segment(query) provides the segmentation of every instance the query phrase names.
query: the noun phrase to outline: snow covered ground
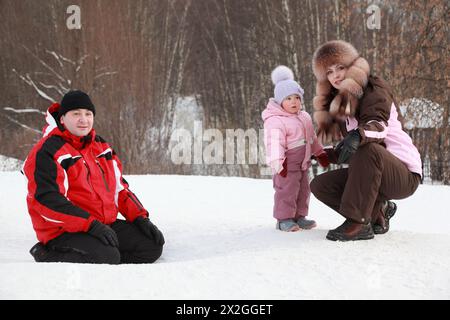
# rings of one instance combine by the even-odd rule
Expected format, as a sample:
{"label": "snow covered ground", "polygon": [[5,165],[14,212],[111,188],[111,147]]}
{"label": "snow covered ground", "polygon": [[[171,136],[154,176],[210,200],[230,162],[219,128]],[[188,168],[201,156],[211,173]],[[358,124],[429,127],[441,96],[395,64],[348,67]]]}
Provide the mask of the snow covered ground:
{"label": "snow covered ground", "polygon": [[450,218],[448,206],[450,187],[421,185],[414,196],[397,202],[399,208],[388,234],[376,236],[375,240],[344,243],[331,242],[325,239],[327,229],[337,227],[344,219],[312,197],[309,216],[318,222],[317,229],[293,233],[285,233],[275,230],[271,211],[273,192],[271,180],[261,180],[240,178],[187,176],[126,176],[133,190],[151,212],[152,218],[165,234],[166,241],[165,250],[160,260],[152,265],[86,265],[57,263],[47,264],[35,263],[28,251],[36,240],[26,208],[26,183],[19,172],[0,172],[0,299],[269,299],[450,299]]}
{"label": "snow covered ground", "polygon": [[20,171],[23,163],[23,161],[13,158],[0,155],[0,172],[3,171]]}

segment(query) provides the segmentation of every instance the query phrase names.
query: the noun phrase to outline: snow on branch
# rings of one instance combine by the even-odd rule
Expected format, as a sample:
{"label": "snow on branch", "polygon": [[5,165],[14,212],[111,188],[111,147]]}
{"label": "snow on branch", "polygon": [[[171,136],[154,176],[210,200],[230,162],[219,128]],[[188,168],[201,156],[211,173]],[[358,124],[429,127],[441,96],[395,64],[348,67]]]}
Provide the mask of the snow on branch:
{"label": "snow on branch", "polygon": [[98,79],[104,76],[108,76],[113,75],[119,73],[116,71],[112,72],[106,72],[99,74],[94,77],[94,79]]}
{"label": "snow on branch", "polygon": [[51,102],[52,103],[56,101],[56,100],[51,97],[44,92],[45,91],[40,90],[31,78],[29,74],[28,73],[24,76],[21,75],[17,73],[18,72],[14,69],[11,70],[18,75],[25,83],[33,87],[40,96],[45,99]]}
{"label": "snow on branch", "polygon": [[70,90],[66,87],[65,87],[60,83],[57,85],[48,85],[40,81],[39,80],[39,84],[45,88],[48,89],[52,89],[56,91],[62,96],[63,96],[65,92],[69,91]]}
{"label": "snow on branch", "polygon": [[42,111],[41,110],[29,108],[27,109],[17,109],[10,107],[4,107],[6,108],[2,108],[6,111],[10,111],[14,113],[20,114],[21,113],[38,113],[44,115],[47,113]]}
{"label": "snow on branch", "polygon": [[[79,72],[84,65],[86,60],[91,55],[85,54],[77,59],[70,59],[55,51],[45,49],[46,54],[45,59],[39,56],[39,54],[31,51],[27,46],[22,45],[26,52],[32,56],[43,68],[32,73],[24,72],[20,73],[14,69],[11,70],[25,83],[33,88],[40,97],[52,103],[56,101],[66,93],[72,89],[72,84],[77,82],[79,76]],[[112,76],[120,72],[110,70],[106,67],[97,68],[96,62],[93,75],[91,75],[90,70],[87,71],[89,76],[93,77],[94,83],[93,88],[103,87],[101,83],[96,83],[99,79]],[[99,60],[100,56],[95,55],[95,61]]]}
{"label": "snow on branch", "polygon": [[58,62],[61,67],[63,67],[61,60],[65,62],[67,62],[73,65],[76,65],[76,62],[72,60],[67,58],[60,54],[58,55],[56,52],[52,51],[46,50],[46,52],[53,56]]}
{"label": "snow on branch", "polygon": [[23,46],[27,52],[28,52],[42,65],[52,73],[61,81],[66,81],[64,78],[51,67],[45,62],[37,56],[30,50],[25,46]]}
{"label": "snow on branch", "polygon": [[28,130],[30,130],[38,134],[41,134],[41,131],[38,130],[30,127],[22,123],[17,120],[12,118],[7,115],[4,115],[7,119],[16,124]]}

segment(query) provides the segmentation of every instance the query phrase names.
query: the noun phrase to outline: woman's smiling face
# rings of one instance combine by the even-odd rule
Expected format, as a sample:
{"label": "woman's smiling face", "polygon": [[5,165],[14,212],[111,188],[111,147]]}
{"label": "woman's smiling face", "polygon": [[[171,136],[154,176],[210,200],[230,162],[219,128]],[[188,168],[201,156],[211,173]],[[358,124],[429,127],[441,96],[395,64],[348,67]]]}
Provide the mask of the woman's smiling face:
{"label": "woman's smiling face", "polygon": [[327,78],[333,87],[337,89],[340,89],[340,85],[341,83],[345,78],[346,73],[348,68],[344,67],[345,66],[338,64],[336,64],[329,67],[326,72]]}

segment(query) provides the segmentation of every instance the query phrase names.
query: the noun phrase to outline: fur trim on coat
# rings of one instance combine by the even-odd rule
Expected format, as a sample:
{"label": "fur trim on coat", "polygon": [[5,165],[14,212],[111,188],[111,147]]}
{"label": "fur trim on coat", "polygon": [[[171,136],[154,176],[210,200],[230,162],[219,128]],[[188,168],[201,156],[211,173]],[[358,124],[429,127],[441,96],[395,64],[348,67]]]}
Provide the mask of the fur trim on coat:
{"label": "fur trim on coat", "polygon": [[[328,144],[334,141],[339,141],[341,137],[337,123],[349,116],[354,116],[356,112],[358,104],[358,99],[362,97],[370,72],[370,67],[368,63],[364,58],[360,57],[358,52],[351,44],[344,41],[336,40],[327,42],[317,49],[313,57],[313,71],[317,79],[316,90],[316,95],[313,100],[313,105],[315,111],[313,117],[319,128],[318,136],[324,144]],[[345,79],[342,81],[340,90],[333,88],[327,77],[327,69],[334,64],[340,64],[347,68]]]}

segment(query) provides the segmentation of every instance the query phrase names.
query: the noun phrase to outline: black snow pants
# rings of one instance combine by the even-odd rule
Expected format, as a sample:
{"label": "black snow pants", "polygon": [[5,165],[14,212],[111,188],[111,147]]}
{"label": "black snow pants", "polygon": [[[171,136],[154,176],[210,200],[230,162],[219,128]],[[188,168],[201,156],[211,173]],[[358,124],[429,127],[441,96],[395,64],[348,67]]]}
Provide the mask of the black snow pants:
{"label": "black snow pants", "polygon": [[65,233],[51,240],[45,245],[48,252],[42,262],[61,262],[84,263],[103,263],[108,264],[131,263],[153,263],[161,256],[163,247],[157,244],[154,240],[147,237],[141,232],[137,226],[132,223],[121,220],[116,220],[111,226],[118,236],[119,244],[118,248],[112,246],[106,245],[96,238],[87,233]]}

